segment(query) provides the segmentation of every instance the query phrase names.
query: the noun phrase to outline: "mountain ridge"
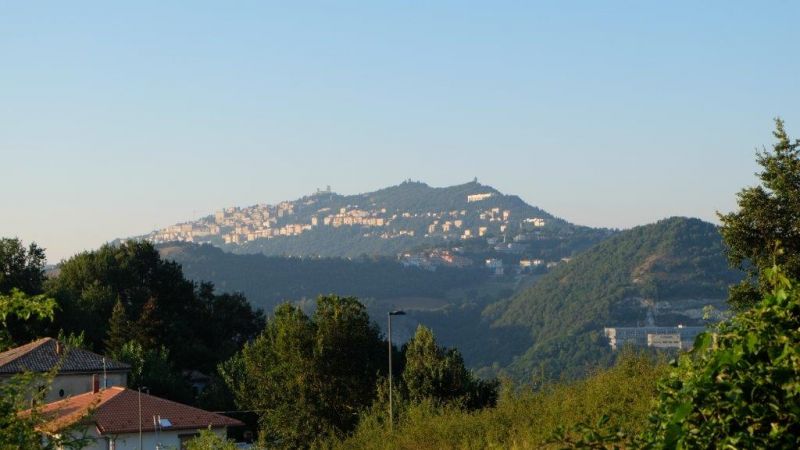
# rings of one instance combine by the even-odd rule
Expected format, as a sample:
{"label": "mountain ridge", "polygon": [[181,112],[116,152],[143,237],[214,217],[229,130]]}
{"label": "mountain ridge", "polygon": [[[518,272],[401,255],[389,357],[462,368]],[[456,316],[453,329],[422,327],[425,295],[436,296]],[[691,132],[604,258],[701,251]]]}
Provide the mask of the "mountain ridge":
{"label": "mountain ridge", "polygon": [[[503,193],[491,186],[473,181],[452,186],[434,187],[422,182],[408,180],[399,184],[360,194],[342,195],[328,189],[273,205],[264,204],[224,208],[209,216],[169,226],[139,237],[158,243],[181,241],[212,244],[233,253],[263,253],[267,255],[349,257],[368,255],[392,256],[428,247],[445,247],[472,240],[485,241],[486,250],[500,242],[512,243],[506,247],[519,254],[532,245],[523,243],[537,239],[553,239],[563,241],[563,258],[576,250],[568,241],[577,235],[576,242],[587,239],[593,243],[609,235],[612,231],[574,225],[524,201],[518,196]],[[535,258],[541,257],[534,251],[528,256]]]}
{"label": "mountain ridge", "polygon": [[667,326],[705,324],[702,315],[703,307],[709,305],[719,309],[725,308],[728,286],[738,281],[742,275],[729,268],[724,255],[724,246],[716,226],[698,219],[681,217],[671,217],[657,222],[632,228],[599,243],[543,276],[536,284],[511,298],[487,307],[484,313],[495,327],[524,326],[530,330],[533,345],[522,352],[507,369],[518,377],[529,376],[545,364],[553,373],[573,375],[591,365],[600,364],[612,357],[602,333],[603,326],[633,326],[648,323]]}

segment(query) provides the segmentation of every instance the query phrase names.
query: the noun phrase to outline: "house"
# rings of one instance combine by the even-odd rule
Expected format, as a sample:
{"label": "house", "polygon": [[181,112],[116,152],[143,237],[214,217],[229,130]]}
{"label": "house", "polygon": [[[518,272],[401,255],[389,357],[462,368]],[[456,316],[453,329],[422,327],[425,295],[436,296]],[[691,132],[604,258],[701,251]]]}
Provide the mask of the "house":
{"label": "house", "polygon": [[48,402],[92,391],[97,383],[105,387],[116,386],[126,386],[130,369],[129,365],[80,348],[67,349],[63,344],[55,339],[47,337],[0,353],[0,381],[25,372],[46,373],[58,367],[58,371],[44,400]]}
{"label": "house", "polygon": [[497,276],[502,276],[504,273],[504,265],[502,260],[498,259],[491,258],[486,260],[485,264],[486,268],[493,272]]}
{"label": "house", "polygon": [[604,328],[604,333],[612,350],[617,350],[627,345],[638,347],[670,348],[691,349],[694,341],[697,336],[705,330],[705,327],[679,325],[672,327],[659,327],[655,326],[637,327],[608,327]]}
{"label": "house", "polygon": [[[78,395],[44,405],[40,411],[46,422],[38,430],[46,435],[58,435],[68,430],[79,436],[83,433],[94,441],[85,448],[89,450],[177,449],[185,449],[188,441],[198,435],[200,431],[209,428],[223,438],[227,435],[227,427],[244,425],[235,419],[122,387],[117,386]],[[30,409],[20,414],[30,414]]]}

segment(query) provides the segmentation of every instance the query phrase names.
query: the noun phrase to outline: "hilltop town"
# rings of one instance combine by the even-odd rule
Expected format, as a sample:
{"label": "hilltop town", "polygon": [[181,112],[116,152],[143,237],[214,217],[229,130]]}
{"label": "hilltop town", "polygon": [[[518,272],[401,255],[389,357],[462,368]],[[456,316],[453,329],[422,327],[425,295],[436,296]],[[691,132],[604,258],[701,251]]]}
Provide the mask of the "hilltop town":
{"label": "hilltop town", "polygon": [[235,253],[262,253],[270,255],[354,257],[365,253],[395,257],[404,265],[433,270],[439,266],[462,267],[479,264],[499,275],[507,271],[510,263],[519,271],[529,271],[541,266],[551,266],[571,256],[574,251],[607,236],[610,231],[591,229],[570,224],[526,203],[516,196],[503,194],[491,187],[474,182],[443,188],[434,188],[419,182],[407,182],[371,193],[345,196],[332,192],[330,187],[293,201],[221,209],[205,217],[154,231],[142,237],[157,244],[172,242],[208,243]]}
{"label": "hilltop town", "polygon": [[[323,196],[318,193],[310,198],[296,201],[285,201],[276,205],[262,204],[246,207],[230,207],[216,211],[214,215],[195,221],[170,226],[151,233],[147,238],[156,243],[175,241],[190,242],[213,242],[217,240],[234,245],[257,240],[298,236],[317,227],[362,227],[364,237],[375,237],[386,239],[417,235],[421,224],[424,231],[424,237],[434,237],[446,240],[463,240],[514,233],[513,238],[516,242],[527,240],[534,236],[529,233],[546,225],[547,221],[544,217],[512,217],[512,210],[492,206],[491,201],[495,194],[488,192],[464,196],[467,204],[481,204],[476,208],[417,212],[348,204],[335,210],[318,200]],[[318,202],[322,206],[309,213]],[[303,210],[305,214],[296,214],[296,210]]]}

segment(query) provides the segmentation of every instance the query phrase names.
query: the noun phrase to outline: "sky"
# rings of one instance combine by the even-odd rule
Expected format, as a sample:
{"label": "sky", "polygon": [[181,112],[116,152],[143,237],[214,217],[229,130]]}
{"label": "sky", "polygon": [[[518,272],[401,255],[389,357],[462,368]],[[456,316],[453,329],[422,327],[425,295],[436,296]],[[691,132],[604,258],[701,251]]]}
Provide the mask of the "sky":
{"label": "sky", "polygon": [[800,38],[795,31],[800,2],[501,2],[329,2],[61,2],[3,2],[0,6],[0,236],[13,236],[45,246],[51,263],[119,237],[137,235],[225,207],[294,199],[327,185],[342,194],[366,192],[411,179],[442,187],[477,179],[577,224],[626,228],[678,214],[715,221],[715,212],[736,209],[735,192],[756,182],[755,150],[772,144],[773,117],[783,117],[791,135],[800,136]]}

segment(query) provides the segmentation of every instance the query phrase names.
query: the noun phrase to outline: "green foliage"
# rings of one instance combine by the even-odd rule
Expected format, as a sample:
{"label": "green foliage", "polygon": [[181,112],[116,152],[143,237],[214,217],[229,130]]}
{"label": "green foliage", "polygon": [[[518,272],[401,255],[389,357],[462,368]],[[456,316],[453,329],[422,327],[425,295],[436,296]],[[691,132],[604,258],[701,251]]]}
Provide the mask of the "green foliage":
{"label": "green foliage", "polygon": [[169,350],[164,346],[153,348],[145,348],[138,341],[132,340],[122,346],[118,353],[113,355],[120,360],[131,365],[131,369],[128,386],[134,389],[145,386],[151,394],[187,403],[192,403],[193,393],[181,375],[180,371],[171,362]]}
{"label": "green foliage", "polygon": [[738,211],[727,214],[718,214],[722,223],[721,232],[728,247],[728,258],[732,265],[747,270],[749,277],[731,291],[730,302],[737,309],[745,309],[757,303],[770,288],[765,279],[759,275],[773,264],[773,247],[777,241],[785,251],[776,261],[791,277],[800,279],[800,229],[797,225],[800,221],[800,139],[790,140],[782,120],[775,119],[776,128],[773,133],[777,141],[770,152],[765,150],[757,154],[757,162],[763,168],[759,174],[761,185],[744,189],[738,193]]}
{"label": "green foliage", "polygon": [[32,317],[52,320],[57,306],[55,300],[45,295],[38,295],[30,296],[19,290],[14,287],[8,295],[0,295],[0,323],[5,327],[10,316],[14,316],[22,320],[28,320]]}
{"label": "green foliage", "polygon": [[[205,283],[198,286],[184,278],[181,268],[178,264],[163,260],[153,246],[146,242],[127,242],[118,246],[106,245],[95,251],[80,254],[60,264],[58,276],[48,282],[48,292],[58,300],[61,310],[56,316],[57,324],[67,332],[85,333],[87,347],[115,355],[128,340],[135,340],[145,352],[153,350],[157,355],[163,345],[168,348],[169,362],[176,372],[192,369],[209,372],[240,349],[244,342],[254,337],[263,327],[264,320],[263,313],[250,307],[245,298],[238,294],[215,295],[213,285]],[[186,399],[182,387],[174,393],[160,392],[168,398]],[[154,388],[156,382],[151,382],[149,387]]]}
{"label": "green foliage", "polygon": [[122,302],[118,299],[112,311],[108,326],[107,337],[104,343],[106,351],[111,355],[116,357],[121,351],[124,345],[130,340],[131,334],[131,325],[126,315],[125,308]]}
{"label": "green foliage", "polygon": [[456,403],[473,409],[491,406],[496,402],[498,385],[496,381],[485,382],[474,377],[466,367],[458,350],[438,346],[432,332],[429,328],[420,325],[415,334],[405,347],[406,362],[402,377],[408,398],[413,402],[419,402],[426,399],[439,403]]}
{"label": "green foliage", "polygon": [[434,272],[412,267],[403,267],[393,258],[367,258],[352,260],[340,258],[300,258],[270,257],[258,254],[240,255],[225,252],[209,245],[198,245],[182,243],[173,243],[159,247],[164,257],[181,264],[186,275],[192,279],[210,281],[229,290],[242,291],[254,305],[270,310],[283,301],[289,300],[312,299],[331,292],[363,298],[423,297],[442,297],[449,289],[474,286],[488,279],[486,271],[480,268],[459,269],[441,268]]}
{"label": "green foliage", "polygon": [[5,294],[15,288],[27,294],[41,294],[44,280],[45,252],[35,243],[31,243],[26,250],[20,240],[15,238],[0,238],[0,294]]}
{"label": "green foliage", "polygon": [[55,300],[43,294],[30,296],[24,293],[16,288],[12,288],[10,293],[6,295],[0,293],[0,323],[3,327],[0,331],[0,351],[12,346],[16,343],[11,334],[8,325],[9,320],[17,318],[20,321],[27,321],[33,318],[41,320],[51,320],[52,322],[57,306]]}
{"label": "green foliage", "polygon": [[234,442],[228,440],[218,435],[210,429],[202,430],[199,435],[188,442],[186,446],[186,450],[236,450],[237,448]]}
{"label": "green foliage", "polygon": [[85,337],[83,332],[77,334],[75,333],[69,333],[67,334],[60,330],[57,336],[56,340],[63,344],[67,349],[86,348]]}
{"label": "green foliage", "polygon": [[[43,289],[45,257],[44,250],[32,242],[26,249],[18,238],[0,238],[0,325],[0,350],[27,342],[42,333],[44,327],[52,321],[56,305],[49,297],[42,295]],[[38,320],[29,320],[33,317]]]}
{"label": "green foliage", "polygon": [[[714,226],[696,219],[672,218],[625,231],[576,256],[568,263],[562,264],[543,277],[530,288],[517,295],[508,302],[495,305],[487,309],[487,315],[498,317],[494,326],[503,327],[525,326],[530,330],[532,346],[515,349],[522,355],[511,364],[508,371],[518,379],[528,380],[543,369],[550,378],[562,376],[581,376],[594,364],[610,364],[613,356],[602,333],[603,326],[634,326],[647,320],[647,309],[641,306],[641,299],[673,302],[687,298],[725,298],[728,285],[739,281],[739,275],[727,268],[720,236]],[[675,320],[690,326],[693,320],[685,316],[667,317],[665,325],[676,325]]]}
{"label": "green foliage", "polygon": [[140,316],[147,301],[152,298],[159,298],[165,325],[155,337],[162,342],[176,342],[181,337],[186,344],[181,354],[187,362],[202,356],[207,350],[200,346],[203,342],[187,322],[199,323],[204,319],[202,306],[195,298],[193,284],[183,278],[179,265],[161,260],[151,244],[143,242],[129,242],[116,247],[107,244],[96,251],[81,253],[62,263],[59,267],[59,275],[48,283],[49,290],[59,301],[63,311],[58,318],[65,331],[85,331],[90,347],[102,349],[103,340],[107,337],[108,322],[115,304],[120,301],[129,315],[134,318]]}
{"label": "green foliage", "polygon": [[685,448],[777,448],[795,449],[799,447],[800,425],[800,289],[777,268],[766,269],[763,279],[772,286],[772,291],[758,304],[723,324],[715,332],[699,335],[693,352],[680,357],[667,377],[660,383],[658,403],[649,432],[645,435],[643,445],[648,448],[680,449]]}
{"label": "green foliage", "polygon": [[[39,413],[49,386],[56,373],[56,368],[52,372],[45,374],[37,374],[27,373],[0,380],[0,450],[30,449],[35,450],[68,449],[77,449],[85,447],[89,442],[85,435],[77,433],[75,429],[67,429],[63,434],[44,440],[36,428],[47,420]],[[56,306],[54,301],[41,295],[28,296],[15,287],[11,287],[11,295],[0,297],[0,310],[3,316],[3,323],[5,327],[5,320],[12,315],[22,321],[28,320],[32,317],[52,318]]]}
{"label": "green foliage", "polygon": [[9,378],[0,382],[0,450],[17,450],[21,449],[30,450],[76,450],[84,448],[93,441],[81,430],[75,426],[66,428],[61,434],[49,436],[45,440],[37,428],[46,422],[47,418],[41,412],[47,385],[51,383],[55,373],[51,373],[43,375],[27,373]]}
{"label": "green foliage", "polygon": [[[515,387],[506,383],[496,406],[470,411],[457,406],[425,401],[410,405],[402,412],[392,434],[387,430],[384,408],[373,409],[363,416],[356,431],[349,437],[342,439],[331,439],[326,443],[330,448],[353,449],[522,449],[561,448],[569,442],[592,442],[584,424],[603,423],[596,438],[605,437],[610,429],[629,435],[639,434],[646,429],[658,380],[664,372],[664,364],[644,355],[627,353],[611,368],[597,371],[584,380],[546,386],[535,390],[529,385]],[[553,432],[560,427],[564,430],[559,442]]]}
{"label": "green foliage", "polygon": [[610,428],[608,425],[610,419],[608,415],[604,415],[594,425],[590,425],[580,422],[572,427],[570,431],[566,430],[561,426],[556,429],[553,436],[548,442],[550,444],[555,444],[564,449],[573,449],[588,450],[592,449],[603,450],[618,450],[624,448],[627,441],[627,435],[617,427]]}
{"label": "green foliage", "polygon": [[287,448],[306,447],[323,436],[339,434],[353,430],[360,411],[371,403],[374,397],[374,386],[384,361],[383,346],[378,329],[369,319],[363,306],[354,299],[331,296],[318,298],[316,313],[310,318],[299,309],[288,304],[278,306],[263,332],[254,342],[245,345],[241,353],[219,367],[219,371],[230,387],[240,408],[259,411],[260,417],[261,438],[267,445]]}

